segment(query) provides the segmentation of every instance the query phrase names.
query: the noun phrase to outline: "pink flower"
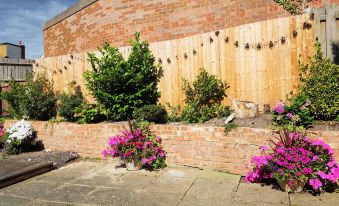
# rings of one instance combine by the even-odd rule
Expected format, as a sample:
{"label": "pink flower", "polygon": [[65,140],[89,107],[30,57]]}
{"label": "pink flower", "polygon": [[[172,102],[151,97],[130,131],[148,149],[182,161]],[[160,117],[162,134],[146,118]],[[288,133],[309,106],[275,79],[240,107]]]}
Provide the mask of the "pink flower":
{"label": "pink flower", "polygon": [[319,159],[317,155],[315,155],[314,157],[313,155],[312,161],[317,161]]}
{"label": "pink flower", "polygon": [[310,174],[312,174],[313,170],[312,168],[305,168],[304,167],[303,172],[305,175]]}
{"label": "pink flower", "polygon": [[332,167],[336,165],[336,162],[335,161],[331,161],[327,163],[327,166]]}
{"label": "pink flower", "polygon": [[284,104],[281,102],[279,102],[279,104],[278,102],[274,108],[274,111],[279,114],[281,114],[285,112]]}
{"label": "pink flower", "polygon": [[103,157],[106,158],[107,158],[107,152],[108,151],[104,150],[102,152]]}
{"label": "pink flower", "polygon": [[146,164],[147,160],[146,158],[142,158],[141,162],[144,164]]}
{"label": "pink flower", "polygon": [[293,116],[293,115],[290,111],[289,114],[288,112],[286,116],[289,118],[292,118]]}
{"label": "pink flower", "polygon": [[311,179],[310,178],[309,183],[315,190],[317,190],[323,185],[321,181],[318,179]]}
{"label": "pink flower", "polygon": [[264,145],[262,146],[260,146],[261,153],[262,152],[263,152],[269,149],[269,147]]}
{"label": "pink flower", "polygon": [[162,150],[159,154],[160,157],[164,157],[165,155],[163,151]]}

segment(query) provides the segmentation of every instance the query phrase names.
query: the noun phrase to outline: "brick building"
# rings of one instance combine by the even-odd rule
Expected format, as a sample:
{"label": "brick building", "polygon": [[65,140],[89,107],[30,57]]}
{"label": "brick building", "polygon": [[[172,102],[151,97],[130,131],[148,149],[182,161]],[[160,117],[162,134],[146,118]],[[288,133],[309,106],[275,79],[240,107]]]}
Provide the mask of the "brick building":
{"label": "brick building", "polygon": [[[239,25],[270,19],[282,17],[290,15],[272,0],[166,0],[82,0],[72,7],[45,23],[43,27],[44,35],[44,52],[46,57],[93,50],[104,41],[107,40],[117,46],[124,46],[136,31],[140,31],[145,39],[151,42],[160,41],[179,38]],[[318,7],[328,4],[339,3],[339,0],[314,0],[312,6]]]}

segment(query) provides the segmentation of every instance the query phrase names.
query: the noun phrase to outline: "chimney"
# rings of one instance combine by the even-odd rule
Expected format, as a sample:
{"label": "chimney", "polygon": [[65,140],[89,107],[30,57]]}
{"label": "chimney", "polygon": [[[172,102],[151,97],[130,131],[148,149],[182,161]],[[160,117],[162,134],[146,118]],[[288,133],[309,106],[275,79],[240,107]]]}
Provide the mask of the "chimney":
{"label": "chimney", "polygon": [[26,46],[22,45],[22,41],[19,41],[19,45],[21,48],[21,59],[25,59],[25,47]]}

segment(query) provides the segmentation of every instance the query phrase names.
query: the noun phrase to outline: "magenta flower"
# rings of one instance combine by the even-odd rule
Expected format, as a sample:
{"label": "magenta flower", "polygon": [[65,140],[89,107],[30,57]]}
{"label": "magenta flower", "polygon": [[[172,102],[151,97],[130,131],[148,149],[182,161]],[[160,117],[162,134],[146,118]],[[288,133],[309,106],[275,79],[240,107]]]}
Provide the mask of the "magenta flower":
{"label": "magenta flower", "polygon": [[293,117],[293,113],[289,112],[289,114],[288,112],[286,116],[291,119]]}
{"label": "magenta flower", "polygon": [[260,146],[261,153],[262,152],[263,152],[269,149],[269,147],[264,145],[262,146]]}
{"label": "magenta flower", "polygon": [[313,188],[313,189],[317,190],[323,185],[321,181],[318,179],[311,179],[310,178],[309,183]]}
{"label": "magenta flower", "polygon": [[102,152],[103,157],[106,158],[107,158],[107,152],[108,151],[104,150]]}
{"label": "magenta flower", "polygon": [[274,111],[279,114],[281,114],[285,112],[285,107],[283,103],[281,102],[279,102],[279,104],[278,102],[274,108]]}

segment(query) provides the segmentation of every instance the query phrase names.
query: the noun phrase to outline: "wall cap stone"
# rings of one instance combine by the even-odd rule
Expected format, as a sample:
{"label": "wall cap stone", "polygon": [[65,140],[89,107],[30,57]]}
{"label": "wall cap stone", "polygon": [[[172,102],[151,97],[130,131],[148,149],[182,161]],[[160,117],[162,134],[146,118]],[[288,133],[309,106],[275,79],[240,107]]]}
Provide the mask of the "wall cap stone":
{"label": "wall cap stone", "polygon": [[81,10],[99,0],[80,0],[80,1],[69,8],[51,19],[47,21],[43,24],[43,31],[51,27],[69,17]]}

